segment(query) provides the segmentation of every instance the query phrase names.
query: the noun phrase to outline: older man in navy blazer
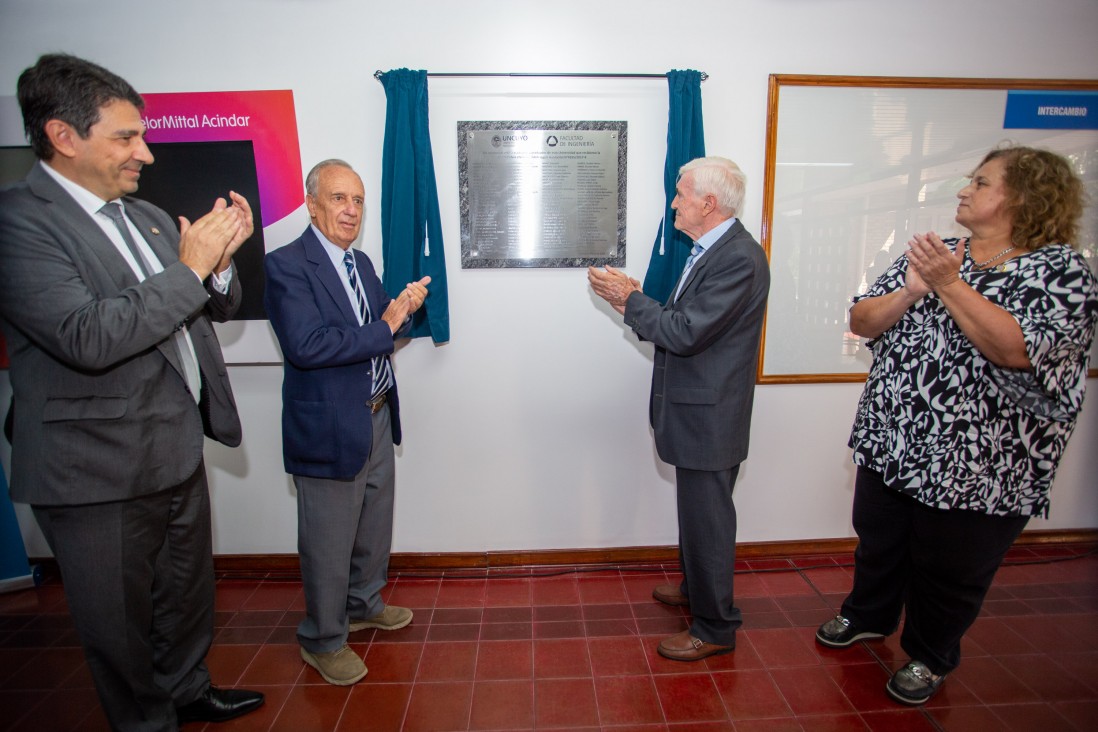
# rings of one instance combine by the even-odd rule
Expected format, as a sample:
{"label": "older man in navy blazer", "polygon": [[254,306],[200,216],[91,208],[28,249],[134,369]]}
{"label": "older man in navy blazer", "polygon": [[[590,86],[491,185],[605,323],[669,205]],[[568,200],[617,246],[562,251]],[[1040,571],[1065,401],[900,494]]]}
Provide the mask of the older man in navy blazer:
{"label": "older man in navy blazer", "polygon": [[307,206],[312,222],[299,239],[266,255],[265,306],[284,355],[283,410],[283,450],[285,469],[292,474],[297,491],[299,530],[298,542],[307,611],[298,628],[301,657],[332,685],[352,685],[367,675],[365,664],[347,644],[348,633],[369,628],[394,631],[411,623],[412,611],[383,603],[379,592],[386,585],[394,505],[394,447],[401,439],[398,392],[390,361],[395,339],[409,327],[411,314],[424,303],[429,276],[411,284],[394,300],[387,295],[368,257],[353,248],[364,216],[364,189],[360,178],[346,162],[332,159],[317,164],[306,177]]}
{"label": "older man in navy blazer", "polygon": [[680,560],[683,573],[682,584],[657,586],[652,595],[665,604],[691,607],[691,628],[661,641],[657,652],[672,660],[693,661],[733,650],[742,615],[734,603],[733,578],[737,521],[732,494],[740,464],[747,456],[757,357],[770,278],[766,254],[737,219],[742,208],[746,178],[736,165],[725,158],[710,157],[693,160],[682,167],[672,207],[676,210],[675,227],[696,242],[676,289],[664,304],[644,295],[639,282],[612,268],[588,270],[592,289],[625,317],[625,323],[641,338],[656,345],[649,412],[659,457],[676,467]]}

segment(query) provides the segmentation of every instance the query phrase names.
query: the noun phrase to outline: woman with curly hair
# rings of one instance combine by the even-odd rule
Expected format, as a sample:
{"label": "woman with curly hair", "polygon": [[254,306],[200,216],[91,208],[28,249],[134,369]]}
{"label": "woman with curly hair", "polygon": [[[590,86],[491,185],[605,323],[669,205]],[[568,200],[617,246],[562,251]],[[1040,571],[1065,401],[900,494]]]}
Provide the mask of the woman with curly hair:
{"label": "woman with curly hair", "polygon": [[959,194],[956,221],[972,233],[968,238],[943,240],[933,232],[913,236],[908,249],[863,295],[856,296],[850,312],[851,331],[869,340],[874,360],[858,408],[849,443],[857,469],[852,521],[858,537],[853,586],[838,615],[818,628],[816,642],[834,649],[893,633],[906,609],[901,646],[911,659],[887,682],[887,692],[899,702],[916,705],[928,700],[960,661],[960,639],[975,620],[1001,561],[1032,515],[1048,517],[1050,489],[1061,457],[1083,403],[1089,356],[1098,314],[1098,283],[1086,260],[1073,247],[1083,204],[1083,187],[1066,160],[1050,152],[1024,147],[1003,147],[988,153]]}

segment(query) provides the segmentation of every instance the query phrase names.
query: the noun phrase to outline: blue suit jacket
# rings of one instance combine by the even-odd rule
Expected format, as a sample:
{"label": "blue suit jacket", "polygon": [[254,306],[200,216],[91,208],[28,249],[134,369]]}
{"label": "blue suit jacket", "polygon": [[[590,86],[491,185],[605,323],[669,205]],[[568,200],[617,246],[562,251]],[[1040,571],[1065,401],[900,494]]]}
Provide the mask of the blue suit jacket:
{"label": "blue suit jacket", "polygon": [[[283,352],[284,360],[282,431],[285,470],[291,474],[322,478],[349,479],[358,473],[370,455],[372,440],[372,422],[369,404],[373,377],[371,358],[394,351],[394,337],[385,321],[378,319],[392,301],[385,292],[368,256],[352,248],[374,321],[360,327],[341,280],[321,242],[309,226],[299,239],[265,255],[266,285],[264,299],[266,310]],[[399,402],[395,382],[389,393],[393,442],[400,444]]]}

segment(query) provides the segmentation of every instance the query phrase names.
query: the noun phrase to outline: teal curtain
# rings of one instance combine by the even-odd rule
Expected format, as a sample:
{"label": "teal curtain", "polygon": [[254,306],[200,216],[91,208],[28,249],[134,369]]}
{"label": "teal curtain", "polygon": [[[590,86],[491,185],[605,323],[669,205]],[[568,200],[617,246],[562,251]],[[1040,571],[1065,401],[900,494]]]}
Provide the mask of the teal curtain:
{"label": "teal curtain", "polygon": [[674,213],[670,205],[674,197],[679,168],[691,160],[705,155],[701,92],[701,72],[692,70],[673,70],[667,73],[669,89],[669,117],[664,175],[665,211],[653,248],[648,269],[643,284],[644,293],[660,302],[666,302],[671,295],[684,267],[692,246],[690,239],[673,227]]}
{"label": "teal curtain", "polygon": [[432,279],[424,306],[413,315],[410,337],[430,336],[436,344],[449,341],[448,296],[442,232],[428,120],[427,72],[423,70],[396,69],[383,74],[380,79],[386,92],[387,104],[383,154],[381,218],[383,253],[383,286],[390,296],[396,296],[408,283],[429,275]]}

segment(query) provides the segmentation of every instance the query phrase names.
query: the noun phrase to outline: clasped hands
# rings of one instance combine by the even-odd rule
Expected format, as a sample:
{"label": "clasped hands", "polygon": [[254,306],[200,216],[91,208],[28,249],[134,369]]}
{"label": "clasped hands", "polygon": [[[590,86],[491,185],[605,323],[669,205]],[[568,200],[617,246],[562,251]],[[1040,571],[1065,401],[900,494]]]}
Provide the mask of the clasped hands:
{"label": "clasped hands", "polygon": [[959,272],[965,257],[968,239],[959,240],[955,251],[951,251],[936,233],[928,232],[924,234],[915,234],[908,244],[907,258],[909,264],[905,286],[910,295],[916,299],[920,298],[932,291],[937,292],[959,280]]}
{"label": "clasped hands", "polygon": [[395,298],[391,301],[381,318],[387,323],[394,334],[402,327],[407,318],[422,306],[428,294],[427,286],[431,281],[431,276],[426,276],[420,280],[407,284],[405,289]]}
{"label": "clasped hands", "polygon": [[642,291],[642,287],[639,281],[612,267],[606,266],[603,271],[593,267],[588,267],[588,279],[593,291],[600,297],[605,300],[620,314],[624,315],[626,302],[629,296],[635,291]]}
{"label": "clasped hands", "polygon": [[233,255],[254,231],[253,215],[248,201],[242,195],[230,191],[231,206],[224,198],[218,198],[209,212],[192,223],[185,217],[179,216],[180,230],[179,259],[196,273],[203,282],[212,272],[223,273],[229,266]]}

